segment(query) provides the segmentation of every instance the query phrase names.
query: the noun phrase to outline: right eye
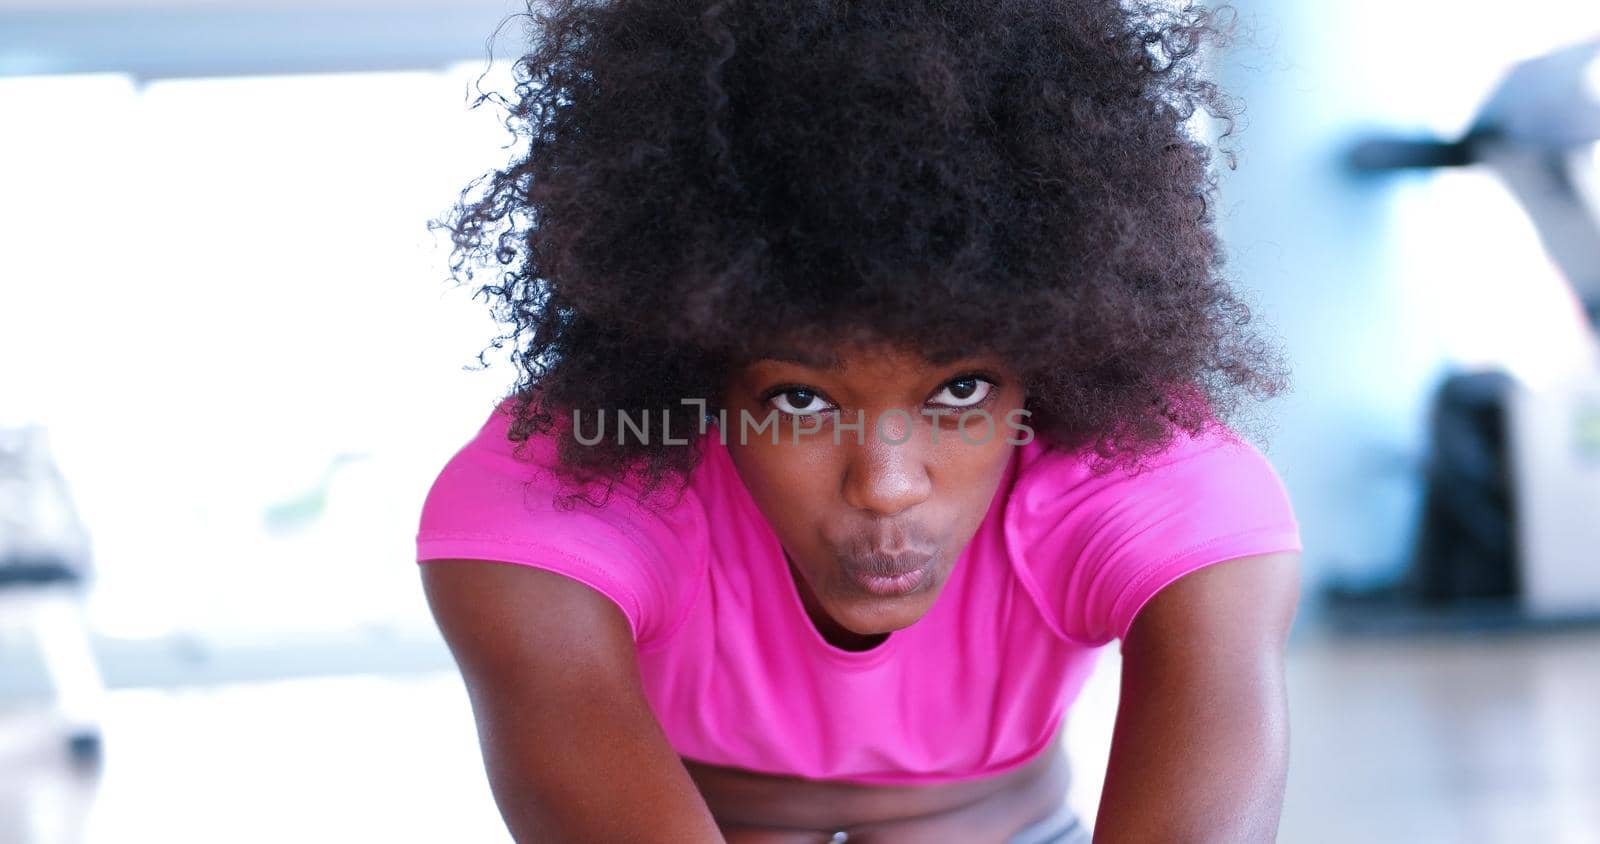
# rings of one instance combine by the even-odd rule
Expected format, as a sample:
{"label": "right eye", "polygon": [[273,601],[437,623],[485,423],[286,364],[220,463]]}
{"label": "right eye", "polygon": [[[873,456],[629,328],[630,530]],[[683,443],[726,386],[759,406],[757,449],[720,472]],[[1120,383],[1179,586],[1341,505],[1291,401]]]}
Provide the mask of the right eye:
{"label": "right eye", "polygon": [[772,395],[768,402],[782,413],[795,416],[808,416],[815,415],[827,409],[828,405],[816,391],[803,388],[793,388]]}

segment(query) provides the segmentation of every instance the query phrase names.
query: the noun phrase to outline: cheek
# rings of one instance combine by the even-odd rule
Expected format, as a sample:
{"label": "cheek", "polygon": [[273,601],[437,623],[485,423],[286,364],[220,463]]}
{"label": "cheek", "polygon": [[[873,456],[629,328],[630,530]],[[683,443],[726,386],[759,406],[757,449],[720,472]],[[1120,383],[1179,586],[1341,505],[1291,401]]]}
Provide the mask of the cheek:
{"label": "cheek", "polygon": [[837,490],[836,471],[824,450],[802,444],[798,446],[787,443],[775,445],[768,441],[731,448],[730,453],[747,487],[769,522],[789,540],[797,539],[791,532],[827,515],[831,491]]}
{"label": "cheek", "polygon": [[982,419],[972,419],[963,427],[954,419],[940,421],[936,444],[930,451],[929,462],[940,469],[942,474],[965,483],[981,479],[992,473],[994,465],[1003,465],[1009,446],[1005,441],[1010,432],[999,419],[992,429]]}
{"label": "cheek", "polygon": [[[962,522],[975,526],[986,513],[1009,461],[1014,447],[1004,442],[1004,436],[998,433],[989,443],[969,444],[955,437],[955,442],[948,445],[941,438],[940,483],[941,494],[959,511]],[[979,434],[974,432],[973,437],[978,438]]]}

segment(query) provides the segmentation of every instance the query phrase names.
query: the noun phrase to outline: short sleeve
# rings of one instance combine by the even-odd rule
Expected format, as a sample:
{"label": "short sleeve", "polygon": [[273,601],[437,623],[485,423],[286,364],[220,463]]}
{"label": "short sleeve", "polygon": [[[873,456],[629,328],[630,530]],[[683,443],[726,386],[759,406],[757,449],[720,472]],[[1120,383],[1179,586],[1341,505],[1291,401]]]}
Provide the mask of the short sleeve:
{"label": "short sleeve", "polygon": [[1034,451],[1015,484],[1006,515],[1007,542],[1022,581],[1059,635],[1094,647],[1125,636],[1139,610],[1163,588],[1188,573],[1214,563],[1262,553],[1302,550],[1299,529],[1288,494],[1273,466],[1255,446],[1219,424],[1196,436],[1180,431],[1173,445],[1137,474],[1117,472],[1095,477],[1073,454]]}
{"label": "short sleeve", "polygon": [[697,497],[689,490],[670,507],[637,502],[632,486],[620,482],[601,507],[580,501],[571,510],[558,508],[554,500],[559,489],[549,468],[555,454],[553,441],[530,439],[523,454],[513,454],[517,444],[506,438],[509,419],[498,406],[477,434],[449,459],[429,488],[422,507],[416,538],[418,564],[431,560],[474,559],[530,566],[558,573],[590,586],[614,602],[628,619],[636,643],[643,649],[669,637],[684,619],[703,573],[704,521]]}

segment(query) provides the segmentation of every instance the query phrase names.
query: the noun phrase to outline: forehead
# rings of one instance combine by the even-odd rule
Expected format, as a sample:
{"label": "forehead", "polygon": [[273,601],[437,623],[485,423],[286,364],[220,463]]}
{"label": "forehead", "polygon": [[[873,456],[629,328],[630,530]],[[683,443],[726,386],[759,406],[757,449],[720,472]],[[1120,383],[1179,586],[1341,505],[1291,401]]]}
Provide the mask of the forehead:
{"label": "forehead", "polygon": [[903,345],[888,343],[862,343],[833,346],[822,346],[787,343],[773,343],[755,352],[746,361],[747,367],[770,363],[785,363],[836,373],[866,365],[892,363],[895,367],[932,368],[944,366],[959,360],[983,357],[982,351],[967,349],[914,349]]}

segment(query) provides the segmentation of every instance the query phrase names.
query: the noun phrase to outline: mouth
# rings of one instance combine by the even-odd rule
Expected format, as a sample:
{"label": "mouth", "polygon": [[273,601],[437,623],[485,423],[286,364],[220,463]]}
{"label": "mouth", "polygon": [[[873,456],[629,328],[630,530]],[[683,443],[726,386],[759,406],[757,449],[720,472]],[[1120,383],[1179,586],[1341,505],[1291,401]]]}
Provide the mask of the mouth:
{"label": "mouth", "polygon": [[843,572],[852,583],[864,591],[877,596],[890,597],[908,594],[920,588],[930,577],[936,555],[930,552],[912,551],[889,552],[873,551],[843,564]]}

